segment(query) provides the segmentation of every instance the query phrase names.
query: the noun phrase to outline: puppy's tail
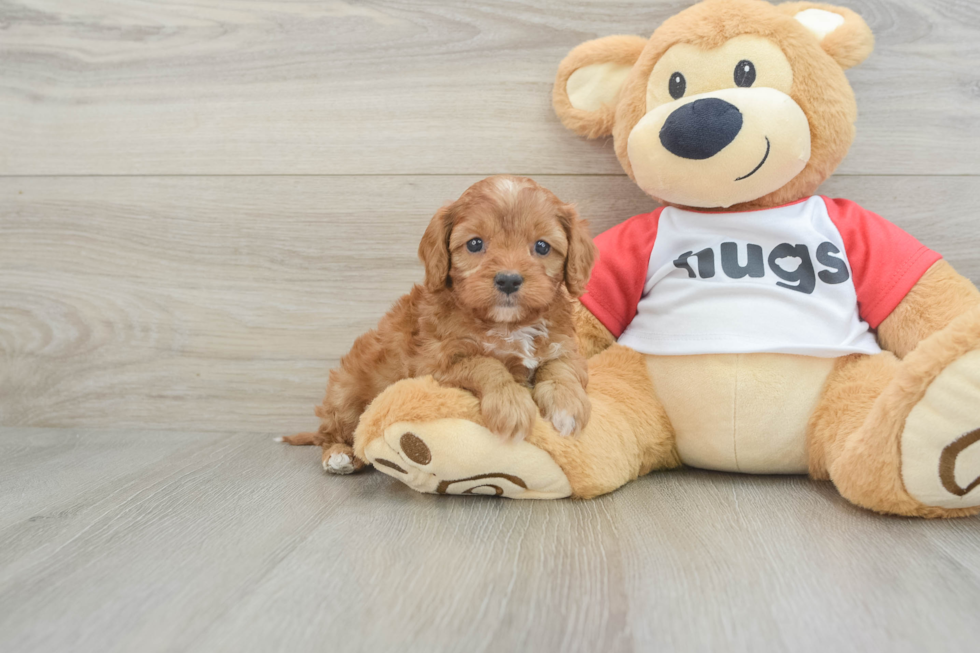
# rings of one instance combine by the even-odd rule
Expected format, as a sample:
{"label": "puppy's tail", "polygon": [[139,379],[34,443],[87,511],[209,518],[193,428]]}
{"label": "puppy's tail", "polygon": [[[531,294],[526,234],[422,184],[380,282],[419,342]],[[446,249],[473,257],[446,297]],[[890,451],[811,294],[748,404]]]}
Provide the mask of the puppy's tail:
{"label": "puppy's tail", "polygon": [[315,432],[303,432],[291,436],[277,437],[274,441],[283,442],[295,446],[303,446],[319,444],[319,434]]}

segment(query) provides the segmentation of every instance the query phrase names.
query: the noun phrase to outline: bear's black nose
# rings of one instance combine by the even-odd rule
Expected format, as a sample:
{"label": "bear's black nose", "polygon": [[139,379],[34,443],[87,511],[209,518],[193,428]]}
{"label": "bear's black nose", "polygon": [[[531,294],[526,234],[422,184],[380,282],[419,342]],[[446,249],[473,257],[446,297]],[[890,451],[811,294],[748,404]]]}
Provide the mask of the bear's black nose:
{"label": "bear's black nose", "polygon": [[733,141],[740,131],[744,119],[736,106],[717,98],[707,98],[694,101],[679,108],[669,115],[660,132],[661,143],[671,153],[682,158],[698,160],[708,159],[718,153]]}
{"label": "bear's black nose", "polygon": [[497,288],[502,292],[509,295],[517,291],[521,286],[523,282],[523,278],[520,274],[500,272],[495,275],[494,281]]}

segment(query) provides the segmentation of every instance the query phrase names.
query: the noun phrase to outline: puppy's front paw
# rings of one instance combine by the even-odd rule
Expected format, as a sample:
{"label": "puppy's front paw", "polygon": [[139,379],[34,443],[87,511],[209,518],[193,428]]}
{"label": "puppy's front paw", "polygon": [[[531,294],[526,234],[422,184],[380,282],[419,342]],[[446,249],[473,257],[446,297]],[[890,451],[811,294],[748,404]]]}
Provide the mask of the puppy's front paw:
{"label": "puppy's front paw", "polygon": [[360,471],[365,466],[365,462],[356,457],[352,448],[346,445],[340,444],[334,444],[323,449],[322,460],[322,464],[324,471],[331,474],[344,475],[351,474]]}
{"label": "puppy's front paw", "polygon": [[591,403],[583,387],[576,383],[563,383],[556,381],[550,380],[538,383],[533,390],[533,397],[544,418],[551,422],[558,433],[566,437],[580,432],[589,421],[591,410]]}
{"label": "puppy's front paw", "polygon": [[481,400],[481,413],[488,429],[501,437],[522,440],[531,433],[538,411],[537,407],[529,391],[520,385],[514,383],[485,393]]}

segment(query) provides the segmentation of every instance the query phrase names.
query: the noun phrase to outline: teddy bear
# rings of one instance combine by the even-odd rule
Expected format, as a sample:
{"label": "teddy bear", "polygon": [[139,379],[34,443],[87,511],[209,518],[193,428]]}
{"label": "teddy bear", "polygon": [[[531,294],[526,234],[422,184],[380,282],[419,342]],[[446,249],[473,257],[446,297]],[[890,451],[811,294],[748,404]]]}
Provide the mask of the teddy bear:
{"label": "teddy bear", "polygon": [[440,386],[430,377],[403,380],[387,388],[362,415],[354,441],[357,455],[418,491],[442,494],[483,494],[515,498],[589,498],[608,493],[643,474],[681,466],[755,474],[804,474],[833,483],[844,499],[879,513],[932,518],[976,515],[980,510],[980,291],[935,253],[889,222],[852,202],[814,194],[844,158],[855,135],[856,100],[844,72],[871,54],[874,38],[864,19],[846,8],[803,1],[774,5],[762,0],[705,0],[667,19],[650,37],[612,36],[581,43],[560,63],[552,95],[555,111],[566,128],[586,138],[612,136],[619,161],[630,178],[663,207],[629,219],[595,238],[600,257],[575,313],[579,345],[588,358],[591,420],[576,437],[562,437],[541,417],[524,441],[504,441],[482,425],[477,398],[463,390]]}

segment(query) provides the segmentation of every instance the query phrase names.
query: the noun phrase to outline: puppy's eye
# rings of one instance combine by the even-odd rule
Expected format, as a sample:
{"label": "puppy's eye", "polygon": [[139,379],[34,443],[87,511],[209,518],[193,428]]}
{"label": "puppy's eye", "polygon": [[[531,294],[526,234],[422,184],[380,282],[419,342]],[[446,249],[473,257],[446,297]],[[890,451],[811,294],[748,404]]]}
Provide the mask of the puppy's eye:
{"label": "puppy's eye", "polygon": [[539,255],[544,256],[550,252],[551,248],[550,244],[542,240],[540,240],[535,243],[534,251]]}
{"label": "puppy's eye", "polygon": [[466,246],[469,252],[473,253],[477,253],[483,250],[483,243],[482,239],[478,238],[474,238],[466,242]]}
{"label": "puppy's eye", "polygon": [[679,72],[675,72],[670,77],[668,90],[672,98],[679,99],[684,96],[686,89],[686,78]]}
{"label": "puppy's eye", "polygon": [[743,60],[736,65],[734,72],[734,81],[737,87],[751,87],[756,79],[756,70],[754,65],[751,61]]}

